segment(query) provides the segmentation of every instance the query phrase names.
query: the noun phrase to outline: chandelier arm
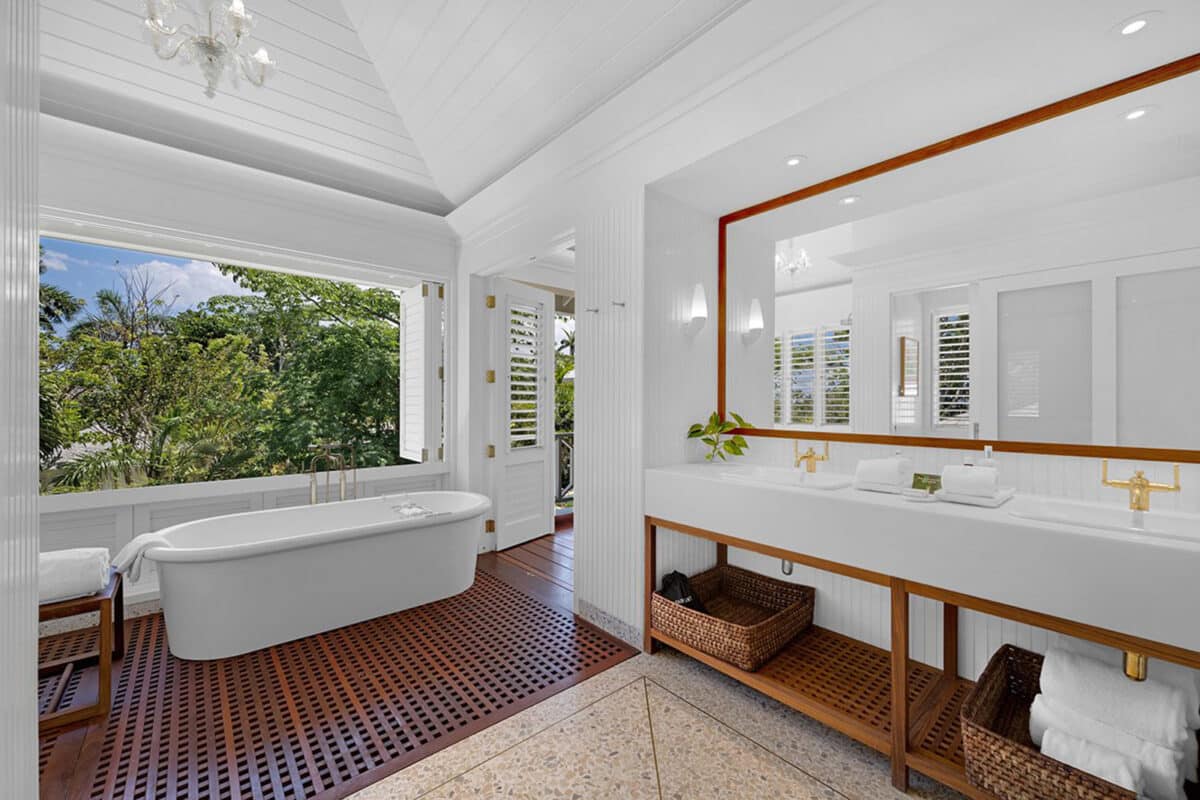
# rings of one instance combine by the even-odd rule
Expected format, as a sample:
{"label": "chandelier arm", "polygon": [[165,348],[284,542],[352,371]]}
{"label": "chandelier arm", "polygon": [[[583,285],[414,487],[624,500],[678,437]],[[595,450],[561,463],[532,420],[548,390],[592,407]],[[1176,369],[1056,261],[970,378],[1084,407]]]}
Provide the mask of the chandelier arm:
{"label": "chandelier arm", "polygon": [[260,67],[257,70],[257,75],[255,68],[251,66],[251,59],[242,53],[236,53],[236,60],[246,80],[256,87],[262,87],[265,83],[267,75],[265,70]]}
{"label": "chandelier arm", "polygon": [[[192,37],[184,33],[181,38],[175,39],[174,35],[168,38],[168,43],[173,43],[173,47],[169,49],[165,49],[161,47],[160,43],[156,40],[153,47],[155,54],[161,59],[165,61],[174,59],[188,42]],[[182,31],[184,26],[182,26],[176,30]]]}

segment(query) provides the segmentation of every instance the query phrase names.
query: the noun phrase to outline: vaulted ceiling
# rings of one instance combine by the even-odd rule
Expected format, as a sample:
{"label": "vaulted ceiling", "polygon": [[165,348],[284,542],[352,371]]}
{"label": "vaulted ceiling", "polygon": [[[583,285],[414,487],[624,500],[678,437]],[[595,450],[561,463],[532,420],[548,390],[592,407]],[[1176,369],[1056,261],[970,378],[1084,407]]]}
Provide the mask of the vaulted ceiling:
{"label": "vaulted ceiling", "polygon": [[222,86],[214,99],[205,98],[199,67],[160,60],[142,34],[141,3],[136,0],[41,0],[42,101],[45,112],[181,148],[440,214],[452,207],[440,190],[339,0],[251,0],[246,4],[256,20],[253,41],[268,48],[280,67],[264,88]]}
{"label": "vaulted ceiling", "polygon": [[439,187],[456,204],[467,199],[737,7],[746,0],[342,0],[387,89],[421,149]]}

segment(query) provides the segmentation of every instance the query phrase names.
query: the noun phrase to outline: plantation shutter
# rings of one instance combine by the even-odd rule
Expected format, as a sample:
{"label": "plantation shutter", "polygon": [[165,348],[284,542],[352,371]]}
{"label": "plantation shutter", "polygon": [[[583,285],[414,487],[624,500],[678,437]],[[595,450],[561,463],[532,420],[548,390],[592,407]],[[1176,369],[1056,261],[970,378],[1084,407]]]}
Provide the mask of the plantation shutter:
{"label": "plantation shutter", "polygon": [[934,378],[934,423],[941,425],[966,425],[969,421],[970,399],[970,345],[969,314],[965,312],[943,312],[935,315],[934,322],[935,351]]}
{"label": "plantation shutter", "polygon": [[809,332],[794,333],[789,336],[789,422],[793,424],[812,424],[814,420],[814,385],[816,381],[815,333]]}
{"label": "plantation shutter", "polygon": [[441,348],[437,346],[441,323],[436,288],[427,283],[401,290],[399,418],[399,435],[400,457],[419,462],[429,461],[438,441],[436,433],[440,424],[441,384],[438,372]]}
{"label": "plantation shutter", "polygon": [[850,341],[851,331],[849,327],[826,328],[822,334],[822,373],[823,395],[822,425],[848,425],[850,420]]}
{"label": "plantation shutter", "polygon": [[775,337],[773,341],[773,382],[772,386],[773,396],[773,418],[775,423],[784,423],[784,399],[783,386],[784,374],[783,341],[782,337]]}
{"label": "plantation shutter", "polygon": [[510,449],[515,449],[540,446],[544,410],[541,406],[541,383],[544,378],[539,346],[543,332],[543,312],[539,306],[513,302],[508,308],[508,436]]}

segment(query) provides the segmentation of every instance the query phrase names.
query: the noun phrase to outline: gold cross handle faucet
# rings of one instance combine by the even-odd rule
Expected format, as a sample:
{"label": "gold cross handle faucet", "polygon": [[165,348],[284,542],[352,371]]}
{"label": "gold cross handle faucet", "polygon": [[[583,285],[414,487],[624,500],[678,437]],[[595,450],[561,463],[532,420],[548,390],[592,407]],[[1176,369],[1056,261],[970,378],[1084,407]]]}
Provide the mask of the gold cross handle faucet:
{"label": "gold cross handle faucet", "polygon": [[1109,480],[1108,475],[1108,462],[1105,458],[1102,463],[1102,485],[1114,488],[1127,489],[1129,493],[1129,508],[1134,511],[1150,511],[1150,497],[1153,492],[1177,492],[1181,490],[1179,467],[1178,463],[1174,465],[1174,484],[1155,483],[1146,478],[1143,470],[1136,470],[1134,475],[1128,480]]}
{"label": "gold cross handle faucet", "polygon": [[794,467],[799,468],[803,462],[807,473],[812,473],[816,472],[816,463],[820,461],[827,461],[829,458],[829,444],[827,440],[824,444],[824,450],[822,455],[818,455],[814,449],[810,446],[804,453],[800,453],[800,443],[798,439],[794,443]]}

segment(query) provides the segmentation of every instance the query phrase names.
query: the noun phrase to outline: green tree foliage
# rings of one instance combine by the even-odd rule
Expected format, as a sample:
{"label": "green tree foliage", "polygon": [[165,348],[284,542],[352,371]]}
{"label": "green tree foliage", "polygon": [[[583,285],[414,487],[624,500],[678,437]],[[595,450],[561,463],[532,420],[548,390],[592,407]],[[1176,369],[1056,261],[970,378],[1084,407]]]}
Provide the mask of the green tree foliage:
{"label": "green tree foliage", "polygon": [[390,291],[219,264],[220,270],[253,294],[216,296],[194,308],[174,314],[171,287],[157,282],[152,273],[128,272],[119,288],[97,292],[93,311],[58,337],[53,328],[79,314],[85,303],[68,295],[72,312],[43,327],[41,356],[43,411],[42,440],[43,483],[51,491],[83,491],[104,488],[227,479],[298,472],[307,465],[309,444],[335,440],[355,447],[358,465],[379,466],[398,463],[398,347],[399,299]]}

